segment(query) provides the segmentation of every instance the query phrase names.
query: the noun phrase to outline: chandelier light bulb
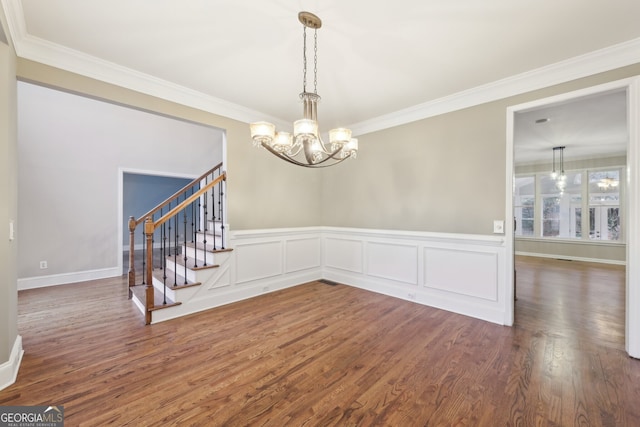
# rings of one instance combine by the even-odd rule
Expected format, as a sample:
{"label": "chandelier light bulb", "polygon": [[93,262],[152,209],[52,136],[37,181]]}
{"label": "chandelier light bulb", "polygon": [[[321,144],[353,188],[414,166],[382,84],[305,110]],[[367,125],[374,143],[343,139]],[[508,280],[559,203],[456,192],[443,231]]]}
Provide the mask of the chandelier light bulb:
{"label": "chandelier light bulb", "polygon": [[251,124],[250,127],[251,136],[254,142],[254,146],[259,146],[263,144],[270,144],[275,136],[275,125],[267,122],[261,121],[263,122],[256,122]]}
{"label": "chandelier light bulb", "polygon": [[318,134],[318,125],[315,120],[307,119],[301,119],[294,122],[294,134],[296,138],[301,136],[308,137],[312,137],[317,138]]}

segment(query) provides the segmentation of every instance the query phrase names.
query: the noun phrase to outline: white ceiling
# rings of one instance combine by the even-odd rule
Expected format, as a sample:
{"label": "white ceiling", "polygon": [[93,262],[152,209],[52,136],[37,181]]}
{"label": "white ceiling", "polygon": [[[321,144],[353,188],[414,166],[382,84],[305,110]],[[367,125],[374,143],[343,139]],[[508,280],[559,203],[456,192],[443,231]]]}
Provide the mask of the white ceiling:
{"label": "white ceiling", "polygon": [[[75,0],[0,0],[7,18],[8,29],[19,56],[157,95],[178,91],[191,105],[245,121],[268,119],[282,126],[302,116],[298,95],[302,90],[302,27],[296,16],[303,9],[314,13],[324,21],[318,33],[318,92],[323,98],[318,110],[321,129],[346,125],[361,133],[443,112],[444,102],[459,108],[518,93],[640,61],[640,1],[636,0],[398,0],[391,2],[364,0],[186,0],[121,0],[99,1]],[[567,136],[546,136],[545,144],[556,144]],[[556,126],[561,115],[550,124]]]}
{"label": "white ceiling", "polygon": [[[601,157],[610,157],[626,154],[629,137],[627,123],[627,94],[623,89],[580,98],[527,111],[516,113],[514,121],[514,155],[516,164],[530,164],[544,162],[551,163],[553,158],[553,147],[565,146],[564,155],[565,161]],[[541,120],[549,119],[543,123],[536,123]]]}

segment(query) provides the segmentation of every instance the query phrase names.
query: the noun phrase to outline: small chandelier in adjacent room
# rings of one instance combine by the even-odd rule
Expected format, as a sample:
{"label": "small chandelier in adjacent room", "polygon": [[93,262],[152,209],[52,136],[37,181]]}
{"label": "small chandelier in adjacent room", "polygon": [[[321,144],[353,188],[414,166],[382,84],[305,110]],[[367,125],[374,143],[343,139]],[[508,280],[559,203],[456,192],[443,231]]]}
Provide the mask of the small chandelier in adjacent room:
{"label": "small chandelier in adjacent room", "polygon": [[597,184],[599,188],[605,191],[609,190],[610,188],[613,189],[617,188],[619,185],[619,180],[607,176],[601,179],[600,180]]}
{"label": "small chandelier in adjacent room", "polygon": [[[565,146],[558,146],[553,148],[553,167],[551,175],[551,178],[556,181],[556,187],[563,193],[566,186],[566,175],[564,169],[564,152]],[[556,152],[559,152],[559,158],[558,162],[556,162]],[[560,173],[559,175],[556,168],[556,164],[559,164]]]}
{"label": "small chandelier in adjacent room", "polygon": [[[250,124],[251,136],[255,147],[263,147],[273,154],[282,159],[299,166],[308,167],[324,167],[334,165],[348,158],[355,158],[358,150],[358,140],[351,137],[351,130],[344,128],[337,128],[329,131],[329,146],[324,142],[320,136],[318,129],[317,112],[317,105],[321,98],[317,93],[317,30],[322,26],[322,21],[314,14],[302,11],[297,16],[303,27],[303,91],[300,95],[303,105],[303,118],[294,122],[293,127],[293,134],[286,132],[276,132],[273,124],[266,122],[256,122]],[[306,28],[314,29],[314,63],[313,74],[314,92],[307,92],[306,86],[307,82]],[[303,156],[298,157],[301,152]]]}

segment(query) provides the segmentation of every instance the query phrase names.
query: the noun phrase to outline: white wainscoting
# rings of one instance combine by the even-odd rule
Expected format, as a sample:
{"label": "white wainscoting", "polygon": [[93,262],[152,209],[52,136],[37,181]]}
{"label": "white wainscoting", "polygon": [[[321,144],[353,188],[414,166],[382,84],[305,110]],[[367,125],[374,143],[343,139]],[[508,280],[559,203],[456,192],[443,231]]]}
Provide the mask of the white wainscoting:
{"label": "white wainscoting", "polygon": [[321,245],[321,228],[274,229],[240,231],[230,232],[228,246],[233,249],[234,263],[232,282],[237,286],[246,286],[257,287],[261,293],[280,289],[322,278]]}
{"label": "white wainscoting", "polygon": [[324,261],[322,272],[323,278],[481,319],[500,324],[507,324],[509,317],[505,311],[505,298],[513,297],[513,293],[506,290],[507,277],[504,263],[506,250],[503,236],[487,236],[357,229],[322,227]]}
{"label": "white wainscoting", "polygon": [[[450,234],[329,227],[306,227],[298,228],[229,231],[227,247],[231,248],[229,266],[219,273],[224,276],[209,291],[218,293],[212,306],[200,304],[192,310],[197,311],[294,286],[322,278],[430,306],[501,324],[508,324],[513,315],[507,312],[507,298],[513,298],[513,289],[507,289],[506,252],[503,236]],[[32,278],[19,280],[18,287],[22,289],[121,275],[120,271],[113,269],[88,275],[77,272],[74,276]]]}
{"label": "white wainscoting", "polygon": [[229,247],[234,249],[235,264],[232,281],[236,287],[251,289],[247,296],[268,292],[323,278],[383,294],[501,324],[507,324],[510,317],[506,312],[506,298],[513,298],[513,292],[506,289],[507,280],[504,236],[490,236],[378,230],[331,227],[309,227],[304,228],[240,231],[230,233]]}

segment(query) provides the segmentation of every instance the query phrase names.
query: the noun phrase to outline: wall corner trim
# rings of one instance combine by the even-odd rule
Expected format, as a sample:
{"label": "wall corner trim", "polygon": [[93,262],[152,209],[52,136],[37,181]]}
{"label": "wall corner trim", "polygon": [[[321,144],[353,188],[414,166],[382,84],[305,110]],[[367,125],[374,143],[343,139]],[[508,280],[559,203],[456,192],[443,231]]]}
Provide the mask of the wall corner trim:
{"label": "wall corner trim", "polygon": [[17,335],[8,361],[0,365],[0,391],[15,383],[17,376],[24,352],[22,345],[22,336]]}

